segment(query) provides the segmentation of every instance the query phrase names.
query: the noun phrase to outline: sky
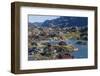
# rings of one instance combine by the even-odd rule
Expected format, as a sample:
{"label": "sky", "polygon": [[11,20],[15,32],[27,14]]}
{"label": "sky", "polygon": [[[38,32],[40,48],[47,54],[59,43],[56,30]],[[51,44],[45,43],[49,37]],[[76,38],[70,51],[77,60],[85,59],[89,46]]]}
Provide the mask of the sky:
{"label": "sky", "polygon": [[37,15],[39,16],[33,15],[29,15],[28,18],[29,22],[33,23],[36,22],[44,22],[46,20],[50,20],[58,18],[60,16],[41,16]]}

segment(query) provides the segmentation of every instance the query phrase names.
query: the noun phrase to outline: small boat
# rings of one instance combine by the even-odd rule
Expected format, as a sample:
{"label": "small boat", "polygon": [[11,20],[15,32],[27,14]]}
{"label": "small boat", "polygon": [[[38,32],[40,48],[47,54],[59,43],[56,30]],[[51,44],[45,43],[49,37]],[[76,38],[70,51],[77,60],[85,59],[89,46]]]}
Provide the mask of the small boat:
{"label": "small boat", "polygon": [[78,51],[79,49],[78,48],[74,48],[74,51]]}

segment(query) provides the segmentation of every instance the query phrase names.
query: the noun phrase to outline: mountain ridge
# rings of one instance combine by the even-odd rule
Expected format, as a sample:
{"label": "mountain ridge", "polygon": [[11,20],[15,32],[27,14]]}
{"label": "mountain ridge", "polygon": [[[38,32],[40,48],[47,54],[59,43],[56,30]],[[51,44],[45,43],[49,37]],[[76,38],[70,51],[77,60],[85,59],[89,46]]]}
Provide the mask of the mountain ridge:
{"label": "mountain ridge", "polygon": [[[73,26],[81,27],[89,25],[88,24],[88,18],[86,17],[74,17],[64,16],[60,16],[60,17],[55,19],[49,20],[47,20],[42,23],[39,22],[31,23],[31,25],[42,27],[58,27],[62,28],[67,27],[75,27]],[[30,24],[30,23],[29,22],[29,24]]]}

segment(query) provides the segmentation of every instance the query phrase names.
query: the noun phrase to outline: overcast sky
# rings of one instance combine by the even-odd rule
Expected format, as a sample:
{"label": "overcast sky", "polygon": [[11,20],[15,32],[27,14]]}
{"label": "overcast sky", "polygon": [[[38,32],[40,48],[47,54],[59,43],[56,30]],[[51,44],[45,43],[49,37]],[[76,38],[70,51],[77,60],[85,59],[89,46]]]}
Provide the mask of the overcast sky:
{"label": "overcast sky", "polygon": [[29,22],[33,23],[36,22],[44,22],[46,20],[50,20],[58,18],[60,16],[38,16],[34,15],[30,15],[28,16]]}

